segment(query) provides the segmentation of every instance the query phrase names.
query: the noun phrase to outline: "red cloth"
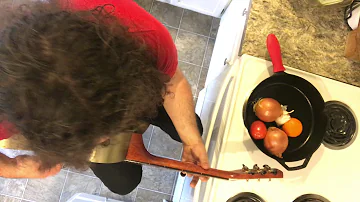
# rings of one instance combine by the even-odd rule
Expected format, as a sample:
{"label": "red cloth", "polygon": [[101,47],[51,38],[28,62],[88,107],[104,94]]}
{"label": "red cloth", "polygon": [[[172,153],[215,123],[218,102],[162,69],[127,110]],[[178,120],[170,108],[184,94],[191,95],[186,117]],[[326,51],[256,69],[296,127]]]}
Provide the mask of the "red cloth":
{"label": "red cloth", "polygon": [[[133,0],[70,0],[72,1],[64,0],[67,3],[63,5],[64,7],[74,11],[91,10],[99,6],[107,4],[111,4],[115,6],[115,10],[113,14],[126,26],[129,27],[129,32],[143,40],[151,50],[153,55],[157,60],[157,65],[158,69],[171,77],[174,75],[178,64],[177,51],[171,36],[167,30],[162,24],[146,11],[135,3]],[[11,130],[12,128],[11,123],[4,121],[0,123],[0,140],[9,138],[12,134]]]}
{"label": "red cloth", "polygon": [[2,121],[0,124],[0,140],[9,138],[10,137],[14,134],[15,130],[16,131],[11,123],[7,121]]}

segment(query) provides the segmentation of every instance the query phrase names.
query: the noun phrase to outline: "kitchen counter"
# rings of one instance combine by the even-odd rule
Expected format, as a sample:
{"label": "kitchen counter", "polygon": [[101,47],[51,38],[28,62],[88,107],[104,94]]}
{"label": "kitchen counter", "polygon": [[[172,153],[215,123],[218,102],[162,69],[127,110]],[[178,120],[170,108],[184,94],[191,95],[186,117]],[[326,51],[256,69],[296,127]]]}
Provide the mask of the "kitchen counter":
{"label": "kitchen counter", "polygon": [[242,49],[241,54],[246,54],[270,60],[266,48],[266,38],[269,33],[274,33],[278,38],[281,45],[284,65],[290,66],[296,68],[347,83],[360,87],[360,63],[356,63],[349,60],[344,57],[345,46],[348,30],[343,19],[343,12],[344,8],[328,7],[316,7],[308,3],[312,0],[252,0],[252,7],[250,11],[246,33]]}

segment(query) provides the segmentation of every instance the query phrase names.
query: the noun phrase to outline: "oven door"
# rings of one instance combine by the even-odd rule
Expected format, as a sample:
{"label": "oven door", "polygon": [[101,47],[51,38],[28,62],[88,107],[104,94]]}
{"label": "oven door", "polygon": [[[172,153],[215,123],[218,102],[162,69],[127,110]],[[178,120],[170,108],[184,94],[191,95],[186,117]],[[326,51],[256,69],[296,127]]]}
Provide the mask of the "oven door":
{"label": "oven door", "polygon": [[[231,66],[227,66],[223,72],[204,89],[199,94],[199,95],[195,111],[200,116],[204,128],[204,132],[202,137],[205,143],[211,168],[216,168],[217,166],[220,154],[223,136],[229,128],[229,120],[231,117],[233,111],[231,106],[234,106],[234,94],[237,88],[236,84],[237,76],[241,75],[240,71],[239,59]],[[204,201],[212,201],[208,198],[210,191],[212,188],[213,180],[211,177],[207,183],[199,183],[194,190],[190,186],[191,178],[185,178],[178,176],[173,199],[173,201],[195,201],[199,202]]]}

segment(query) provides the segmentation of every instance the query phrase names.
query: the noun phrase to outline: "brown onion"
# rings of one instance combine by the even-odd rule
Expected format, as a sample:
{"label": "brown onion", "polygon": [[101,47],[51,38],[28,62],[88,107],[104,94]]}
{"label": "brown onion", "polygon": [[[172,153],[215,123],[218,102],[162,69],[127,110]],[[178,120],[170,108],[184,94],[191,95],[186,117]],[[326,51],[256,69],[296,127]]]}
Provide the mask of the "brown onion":
{"label": "brown onion", "polygon": [[264,139],[264,145],[267,150],[272,154],[280,158],[282,158],[282,154],[286,149],[288,145],[288,137],[286,133],[280,129],[275,127],[270,127],[268,130],[266,135]]}
{"label": "brown onion", "polygon": [[260,99],[254,106],[254,111],[257,117],[261,120],[265,122],[272,122],[282,115],[283,111],[281,106],[279,102],[274,99],[270,98],[262,98],[264,99]]}

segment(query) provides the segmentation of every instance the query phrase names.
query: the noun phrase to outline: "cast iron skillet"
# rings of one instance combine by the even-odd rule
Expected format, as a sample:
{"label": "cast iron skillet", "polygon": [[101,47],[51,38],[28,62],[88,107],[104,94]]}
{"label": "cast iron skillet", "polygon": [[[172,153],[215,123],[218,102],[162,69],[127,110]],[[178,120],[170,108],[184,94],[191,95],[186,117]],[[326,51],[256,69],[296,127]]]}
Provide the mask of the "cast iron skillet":
{"label": "cast iron skillet", "polygon": [[[260,98],[272,98],[278,101],[282,104],[288,106],[288,111],[294,110],[294,112],[290,115],[300,120],[303,125],[303,130],[300,136],[295,138],[289,137],[289,143],[287,149],[283,154],[283,158],[279,158],[269,153],[264,146],[263,140],[256,140],[252,138],[258,148],[267,155],[276,160],[285,168],[289,171],[302,169],[306,167],[312,155],[319,147],[325,134],[326,122],[326,118],[323,112],[324,108],[324,101],[321,95],[313,85],[303,78],[293,75],[285,73],[285,69],[282,63],[281,52],[279,43],[275,35],[269,34],[267,40],[267,46],[269,54],[272,60],[274,74],[260,83],[252,92],[246,104],[246,107],[244,111],[244,119],[245,125],[250,134],[250,126],[254,121],[259,120],[253,111],[253,106]],[[293,167],[286,166],[285,162],[290,162],[297,161],[305,159],[304,164]],[[265,123],[267,127],[274,126],[276,127],[276,122],[271,123]]]}

